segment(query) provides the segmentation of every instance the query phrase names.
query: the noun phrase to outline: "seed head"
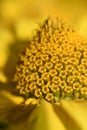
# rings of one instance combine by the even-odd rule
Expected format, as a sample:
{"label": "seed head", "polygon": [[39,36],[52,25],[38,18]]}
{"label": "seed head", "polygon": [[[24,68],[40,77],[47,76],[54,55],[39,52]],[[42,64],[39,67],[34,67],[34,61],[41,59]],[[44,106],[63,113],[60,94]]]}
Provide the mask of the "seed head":
{"label": "seed head", "polygon": [[77,99],[75,98],[79,99],[84,98],[82,99],[87,99],[87,49],[86,42],[84,45],[84,40],[78,36],[76,32],[72,28],[71,26],[59,19],[47,19],[41,24],[39,29],[36,32],[29,45],[26,49],[25,54],[20,56],[20,64],[17,66],[14,80],[18,83],[16,88],[20,95],[24,95],[25,98],[35,98],[39,101],[42,97],[43,98],[48,101],[53,103],[54,102],[60,101],[63,99],[68,98],[72,100]]}

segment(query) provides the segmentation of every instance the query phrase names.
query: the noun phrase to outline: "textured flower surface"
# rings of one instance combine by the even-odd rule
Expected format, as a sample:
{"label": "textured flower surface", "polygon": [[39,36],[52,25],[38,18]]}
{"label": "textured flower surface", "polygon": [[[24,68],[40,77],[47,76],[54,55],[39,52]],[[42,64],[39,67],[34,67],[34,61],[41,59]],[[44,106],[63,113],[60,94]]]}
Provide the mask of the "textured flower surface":
{"label": "textured flower surface", "polygon": [[34,98],[38,100],[43,98],[48,101],[52,103],[55,103],[67,98],[72,99],[70,100],[79,99],[87,99],[87,49],[86,42],[78,36],[74,30],[68,24],[61,20],[57,18],[53,20],[49,18],[48,19],[44,21],[44,22],[36,32],[35,36],[32,38],[31,42],[27,48],[26,46],[26,50],[24,54],[20,56],[20,60],[19,64],[16,69],[16,72],[14,80],[18,82],[16,87],[20,95],[24,95],[25,98]]}
{"label": "textured flower surface", "polygon": [[[29,44],[26,48],[25,53],[20,55],[20,59],[16,68],[16,72],[13,80],[16,84],[15,89],[15,96],[10,93],[6,91],[1,91],[0,96],[0,128],[4,129],[13,130],[87,130],[86,122],[87,114],[83,110],[84,107],[87,108],[87,101],[86,103],[87,97],[87,44],[86,40],[79,36],[76,32],[72,27],[72,26],[62,20],[57,18],[53,19],[48,18],[43,22],[35,32],[35,34]],[[9,126],[5,128],[2,124],[9,124]]]}

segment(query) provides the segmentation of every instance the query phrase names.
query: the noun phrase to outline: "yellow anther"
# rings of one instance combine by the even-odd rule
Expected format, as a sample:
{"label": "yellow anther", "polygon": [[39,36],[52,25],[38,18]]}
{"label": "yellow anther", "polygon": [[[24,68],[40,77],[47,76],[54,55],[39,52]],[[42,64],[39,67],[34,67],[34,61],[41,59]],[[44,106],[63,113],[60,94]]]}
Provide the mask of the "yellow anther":
{"label": "yellow anther", "polygon": [[65,81],[60,81],[59,86],[60,88],[64,89],[67,85]]}
{"label": "yellow anther", "polygon": [[82,58],[81,61],[81,63],[82,65],[87,67],[87,59],[86,58]]}
{"label": "yellow anther", "polygon": [[82,87],[84,88],[81,88],[81,93],[82,95],[86,95],[87,97],[87,88],[86,87]]}
{"label": "yellow anther", "polygon": [[73,85],[73,89],[79,91],[81,88],[81,86],[79,82],[75,82]]}
{"label": "yellow anther", "polygon": [[69,57],[62,57],[62,60],[61,58],[62,63],[66,65],[69,64]]}
{"label": "yellow anther", "polygon": [[38,87],[35,91],[34,95],[38,98],[41,98],[42,97],[42,93],[40,89]]}
{"label": "yellow anther", "polygon": [[31,55],[29,59],[30,62],[35,62],[36,60],[36,56],[32,55]]}
{"label": "yellow anther", "polygon": [[85,75],[81,75],[79,76],[79,80],[81,83],[85,82],[85,81],[87,77],[83,76]]}
{"label": "yellow anther", "polygon": [[48,70],[52,69],[53,65],[52,62],[46,62],[46,64],[45,65]]}
{"label": "yellow anther", "polygon": [[57,75],[57,71],[55,69],[51,69],[49,72],[50,76],[54,77],[55,76]]}
{"label": "yellow anther", "polygon": [[73,76],[73,77],[78,78],[80,75],[80,73],[76,70],[72,72]]}
{"label": "yellow anther", "polygon": [[37,81],[37,85],[42,87],[44,84],[44,80],[42,78],[38,78]]}
{"label": "yellow anther", "polygon": [[58,56],[52,56],[51,61],[53,63],[57,63],[59,61]]}
{"label": "yellow anther", "polygon": [[76,51],[75,53],[74,51],[74,57],[76,58],[80,58],[82,54],[81,53],[80,51]]}
{"label": "yellow anther", "polygon": [[63,69],[63,64],[61,63],[57,63],[54,67],[57,71],[58,69],[58,71]]}
{"label": "yellow anther", "polygon": [[31,82],[33,79],[32,75],[27,75],[25,80],[27,81],[25,82]]}
{"label": "yellow anther", "polygon": [[35,71],[36,69],[36,65],[33,63],[32,62],[29,66],[29,68],[31,71]]}
{"label": "yellow anther", "polygon": [[25,92],[29,93],[30,92],[29,88],[29,84],[28,83],[25,87]]}
{"label": "yellow anther", "polygon": [[53,83],[58,85],[59,84],[61,80],[59,76],[54,76],[52,79],[52,81]]}
{"label": "yellow anther", "polygon": [[49,92],[49,89],[47,85],[46,85],[42,87],[42,92],[45,94]]}
{"label": "yellow anther", "polygon": [[83,57],[86,58],[87,58],[87,51],[84,51],[83,53]]}
{"label": "yellow anther", "polygon": [[72,93],[73,91],[72,87],[70,86],[66,86],[64,90],[65,90],[66,93]]}
{"label": "yellow anther", "polygon": [[76,80],[75,79],[74,77],[70,75],[70,76],[67,77],[67,83],[70,84],[74,84],[72,83]]}
{"label": "yellow anther", "polygon": [[81,64],[78,66],[78,71],[80,72],[84,72],[85,68],[85,66]]}
{"label": "yellow anther", "polygon": [[47,93],[45,97],[46,100],[50,102],[54,101],[53,100],[53,94],[51,93]]}
{"label": "yellow anther", "polygon": [[66,71],[71,73],[72,72],[75,70],[74,66],[70,65],[66,65],[65,68]]}
{"label": "yellow anther", "polygon": [[24,95],[25,93],[26,95],[25,88],[23,87],[21,87],[19,91],[19,93]]}
{"label": "yellow anther", "polygon": [[69,64],[70,63],[76,66],[79,64],[79,60],[76,58],[70,58],[69,60]]}
{"label": "yellow anther", "polygon": [[32,54],[29,48],[26,48],[26,56],[31,56]]}
{"label": "yellow anther", "polygon": [[42,66],[40,66],[38,71],[41,73],[47,72],[46,71],[46,67]]}
{"label": "yellow anther", "polygon": [[38,73],[36,72],[35,72],[31,74],[32,80],[37,80],[39,77]]}
{"label": "yellow anther", "polygon": [[43,64],[42,60],[39,59],[35,61],[36,66],[41,66]]}
{"label": "yellow anther", "polygon": [[46,73],[43,73],[41,77],[43,80],[47,80],[48,81],[50,77],[49,72],[44,72]]}
{"label": "yellow anther", "polygon": [[50,87],[52,92],[55,93],[59,91],[61,89],[57,86],[59,85],[52,84]]}
{"label": "yellow anther", "polygon": [[30,105],[30,104],[34,105],[38,105],[38,100],[37,100],[34,98],[29,98],[25,101],[25,105]]}
{"label": "yellow anther", "polygon": [[87,69],[84,70],[84,75],[87,76]]}
{"label": "yellow anther", "polygon": [[29,84],[29,88],[31,92],[32,91],[36,89],[37,87],[36,83],[34,82],[33,82]]}
{"label": "yellow anther", "polygon": [[65,79],[67,75],[67,72],[65,70],[61,70],[59,74],[59,76],[63,79]]}

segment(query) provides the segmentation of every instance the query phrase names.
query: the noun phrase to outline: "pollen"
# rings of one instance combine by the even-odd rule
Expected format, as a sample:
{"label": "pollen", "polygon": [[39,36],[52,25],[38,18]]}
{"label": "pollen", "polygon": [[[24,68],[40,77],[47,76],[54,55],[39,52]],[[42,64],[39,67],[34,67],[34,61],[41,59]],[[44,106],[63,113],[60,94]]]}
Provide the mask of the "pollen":
{"label": "pollen", "polygon": [[25,98],[25,100],[32,98],[39,101],[43,98],[47,101],[52,103],[61,102],[62,99],[68,99],[68,98],[72,100],[79,99],[87,99],[87,51],[86,40],[84,43],[84,38],[80,37],[74,29],[66,22],[60,19],[56,18],[52,20],[52,19],[48,18],[41,24],[40,25],[39,29],[36,30],[36,32],[30,41],[28,46],[26,48],[25,52],[22,54],[20,54],[20,59],[16,68],[16,72],[14,76],[14,82],[16,82],[16,89],[17,93]]}

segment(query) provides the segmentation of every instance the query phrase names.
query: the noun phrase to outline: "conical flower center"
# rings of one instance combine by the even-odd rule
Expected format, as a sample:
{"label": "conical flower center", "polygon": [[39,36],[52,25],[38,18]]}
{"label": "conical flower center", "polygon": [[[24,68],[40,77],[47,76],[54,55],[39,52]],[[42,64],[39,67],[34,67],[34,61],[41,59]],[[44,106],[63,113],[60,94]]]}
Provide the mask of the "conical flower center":
{"label": "conical flower center", "polygon": [[40,29],[33,38],[31,42],[27,48],[26,49],[25,54],[21,56],[20,64],[17,66],[17,70],[15,76],[15,81],[17,81],[17,89],[20,94],[23,95],[28,98],[31,97],[38,99],[44,98],[45,99],[50,102],[57,102],[65,98],[69,98],[73,100],[77,98],[79,99],[84,98],[82,99],[87,99],[87,47],[83,45],[84,43],[83,44],[84,41],[80,39],[74,31],[67,25],[61,21],[60,22],[57,18],[55,22],[55,19],[54,21],[48,20],[44,22]]}

